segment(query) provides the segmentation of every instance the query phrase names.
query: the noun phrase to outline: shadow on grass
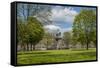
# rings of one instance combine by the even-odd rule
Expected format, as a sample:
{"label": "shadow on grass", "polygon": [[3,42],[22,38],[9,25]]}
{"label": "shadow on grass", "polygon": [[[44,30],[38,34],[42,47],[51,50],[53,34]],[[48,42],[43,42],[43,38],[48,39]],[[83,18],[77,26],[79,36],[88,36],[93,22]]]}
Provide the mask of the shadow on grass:
{"label": "shadow on grass", "polygon": [[26,55],[31,54],[47,54],[51,52],[20,52],[22,53],[18,53],[18,55],[23,55],[28,54]]}
{"label": "shadow on grass", "polygon": [[96,52],[87,52],[75,53],[70,53],[66,54],[68,53],[64,54],[53,54],[50,52],[29,52],[31,53],[28,52],[26,53],[20,53],[17,55],[27,55],[29,57],[45,57],[43,56],[48,57],[66,57],[64,56],[69,57],[74,57],[72,58],[79,56],[85,56],[89,57],[96,56]]}

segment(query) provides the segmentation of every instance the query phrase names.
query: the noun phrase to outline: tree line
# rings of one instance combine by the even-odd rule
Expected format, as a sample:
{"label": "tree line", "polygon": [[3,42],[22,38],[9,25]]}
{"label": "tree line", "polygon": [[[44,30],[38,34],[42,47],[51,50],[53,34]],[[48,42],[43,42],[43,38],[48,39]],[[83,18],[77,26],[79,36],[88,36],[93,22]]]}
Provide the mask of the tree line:
{"label": "tree line", "polygon": [[[43,24],[44,26],[47,22],[48,24],[52,23],[50,19],[49,18],[51,14],[51,7],[47,6],[36,5],[28,4],[30,5],[25,4],[21,4],[16,8],[18,9],[17,14],[18,14],[17,17],[17,45],[20,45],[21,46],[21,50],[27,51],[34,50],[35,50],[35,48],[36,44],[40,42],[42,40],[43,40],[42,43],[44,43],[48,48],[48,45],[53,43],[55,41],[51,40],[54,38],[49,33],[45,33],[45,31],[43,27]],[[75,16],[75,17],[72,28],[72,32],[65,32],[62,39],[63,39],[63,40],[66,45],[66,46],[70,48],[69,45],[76,46],[79,42],[82,46],[86,46],[87,51],[89,47],[89,44],[91,44],[91,41],[96,47],[96,25],[97,27],[96,20],[96,11],[91,9],[84,9],[82,10],[81,10],[79,14]]]}
{"label": "tree line", "polygon": [[18,3],[17,10],[17,45],[20,45],[21,46],[21,50],[25,50],[23,51],[28,50],[26,51],[30,50],[34,50],[35,48],[35,44],[39,42],[42,38],[44,34],[43,25],[43,24],[47,24],[51,22],[50,21],[49,19],[51,11],[50,12],[51,8],[51,7],[47,5],[32,4],[24,4]]}

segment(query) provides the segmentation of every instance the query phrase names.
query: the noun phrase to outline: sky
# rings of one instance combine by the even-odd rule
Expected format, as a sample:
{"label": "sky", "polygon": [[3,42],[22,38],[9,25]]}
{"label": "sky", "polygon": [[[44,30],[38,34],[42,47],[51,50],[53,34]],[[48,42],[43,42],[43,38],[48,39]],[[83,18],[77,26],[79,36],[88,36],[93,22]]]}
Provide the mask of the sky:
{"label": "sky", "polygon": [[[51,6],[51,17],[50,17],[53,23],[52,25],[50,24],[50,26],[49,25],[47,25],[43,27],[48,27],[49,28],[52,30],[52,29],[55,29],[57,27],[58,28],[59,26],[60,30],[61,30],[61,32],[65,32],[66,31],[72,30],[72,26],[75,16],[79,13],[81,8],[80,7],[71,7],[71,6],[56,6],[56,5],[44,5],[44,6]],[[25,9],[28,8],[26,7],[27,6],[27,4],[21,4],[20,2],[18,6],[18,9],[23,5],[24,5],[26,8]],[[27,10],[26,11],[24,10],[24,14],[27,15]],[[43,13],[44,11],[41,11],[40,14],[45,14]],[[24,17],[23,14],[20,14],[23,17]],[[51,27],[54,27],[54,28],[51,29]],[[33,4],[34,6],[35,4]],[[22,12],[20,11],[20,13]],[[18,11],[18,10],[17,10]],[[41,20],[40,20],[41,21]],[[52,26],[53,25],[53,26]],[[55,27],[54,26],[55,26]]]}
{"label": "sky", "polygon": [[52,6],[51,13],[52,13],[50,19],[51,17],[51,19],[53,23],[54,24],[46,25],[43,27],[49,30],[46,31],[54,33],[55,31],[57,33],[58,28],[61,33],[61,35],[62,37],[64,32],[72,31],[72,27],[74,20],[75,16],[78,15],[81,9],[81,7],[76,7],[62,6]]}
{"label": "sky", "polygon": [[[59,26],[62,33],[64,32],[71,31],[72,30],[72,26],[74,19],[77,14],[79,14],[81,8],[79,7],[69,7],[65,6],[67,7],[59,6],[53,6],[51,12],[52,10],[52,13],[51,18],[53,22],[53,26],[54,24],[56,28],[56,25],[58,27]],[[53,29],[53,28],[52,27],[52,29]]]}
{"label": "sky", "polygon": [[[72,31],[72,26],[76,15],[78,15],[80,13],[81,9],[86,8],[88,7],[80,7],[70,6],[52,6],[52,8],[51,13],[52,11],[51,19],[53,23],[53,25],[56,25],[54,26],[58,28],[59,27],[61,32],[64,33],[65,32]],[[87,8],[90,9],[95,9],[93,8],[89,7]],[[49,26],[47,27],[51,27],[52,26]],[[52,28],[52,29],[53,29],[54,28]]]}
{"label": "sky", "polygon": [[[80,13],[81,9],[86,8],[87,8],[87,7],[83,7],[69,6],[60,6],[56,5],[58,6],[54,5],[50,5],[51,6],[51,18],[50,16],[51,19],[49,20],[52,20],[52,24],[46,25],[44,25],[44,27],[49,29],[52,30],[56,31],[54,30],[59,29],[62,33],[67,32],[72,30],[72,26],[76,15],[78,15]],[[43,11],[39,13],[45,14],[43,12],[45,11]],[[88,7],[88,9],[90,8],[93,9],[95,8]],[[26,10],[24,14],[26,14],[27,16],[27,14]],[[21,5],[20,4],[18,8],[20,8]],[[49,5],[45,5],[45,6],[49,6]],[[34,5],[34,4],[33,3],[33,5]],[[25,6],[25,5],[24,4],[24,6]],[[21,15],[21,14],[20,13],[20,15]],[[40,19],[40,21],[41,21],[41,20]],[[52,32],[53,31],[51,31],[51,32]]]}

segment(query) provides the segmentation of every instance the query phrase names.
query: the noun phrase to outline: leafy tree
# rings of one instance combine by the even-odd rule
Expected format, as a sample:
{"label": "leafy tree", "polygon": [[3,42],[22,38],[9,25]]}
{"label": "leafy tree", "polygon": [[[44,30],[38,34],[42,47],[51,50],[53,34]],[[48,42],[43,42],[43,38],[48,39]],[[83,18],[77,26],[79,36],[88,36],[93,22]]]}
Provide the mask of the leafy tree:
{"label": "leafy tree", "polygon": [[53,45],[52,44],[54,40],[54,38],[52,34],[48,33],[45,32],[44,37],[45,42],[44,40],[44,42],[47,48],[48,48],[49,45]]}
{"label": "leafy tree", "polygon": [[25,50],[25,44],[28,43],[28,36],[27,29],[25,24],[21,22],[18,22],[17,27],[17,43],[20,44],[21,44],[21,45],[22,50]]}
{"label": "leafy tree", "polygon": [[64,32],[64,34],[63,38],[65,45],[66,43],[67,48],[69,48],[69,44],[71,44],[71,33],[69,32]]}
{"label": "leafy tree", "polygon": [[[96,15],[94,11],[95,10],[85,9],[83,10],[81,10],[81,11],[75,18],[73,25],[73,38],[78,41],[76,42],[80,42],[83,46],[85,44],[88,46],[86,47],[88,51],[89,43],[91,42],[92,40],[92,42],[96,40]],[[92,39],[91,37],[92,35]]]}
{"label": "leafy tree", "polygon": [[[31,50],[34,50],[35,49],[35,45],[41,40],[44,34],[44,32],[43,28],[41,24],[37,19],[33,17],[29,17],[27,23],[24,22],[20,20],[18,20],[17,27],[17,43],[21,45],[22,50],[29,50],[29,46]],[[30,46],[28,45],[31,44]]]}
{"label": "leafy tree", "polygon": [[[35,49],[35,45],[43,38],[44,32],[44,31],[41,24],[40,23],[36,18],[30,17],[29,16],[27,26],[28,29],[27,33],[28,31],[28,36],[29,42],[31,45],[31,50],[33,50]],[[32,48],[33,45],[33,49]]]}

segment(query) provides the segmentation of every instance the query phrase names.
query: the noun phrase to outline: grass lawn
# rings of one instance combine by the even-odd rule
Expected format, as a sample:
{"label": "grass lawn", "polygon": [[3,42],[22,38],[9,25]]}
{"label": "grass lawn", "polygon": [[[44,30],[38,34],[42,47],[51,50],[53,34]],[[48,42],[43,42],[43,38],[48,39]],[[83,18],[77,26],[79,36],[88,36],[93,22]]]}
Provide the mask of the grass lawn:
{"label": "grass lawn", "polygon": [[19,52],[17,54],[17,63],[18,65],[23,64],[33,64],[48,63],[62,62],[66,62],[79,61],[92,60],[96,60],[96,49],[90,49],[88,50],[52,50],[38,51],[33,51]]}

